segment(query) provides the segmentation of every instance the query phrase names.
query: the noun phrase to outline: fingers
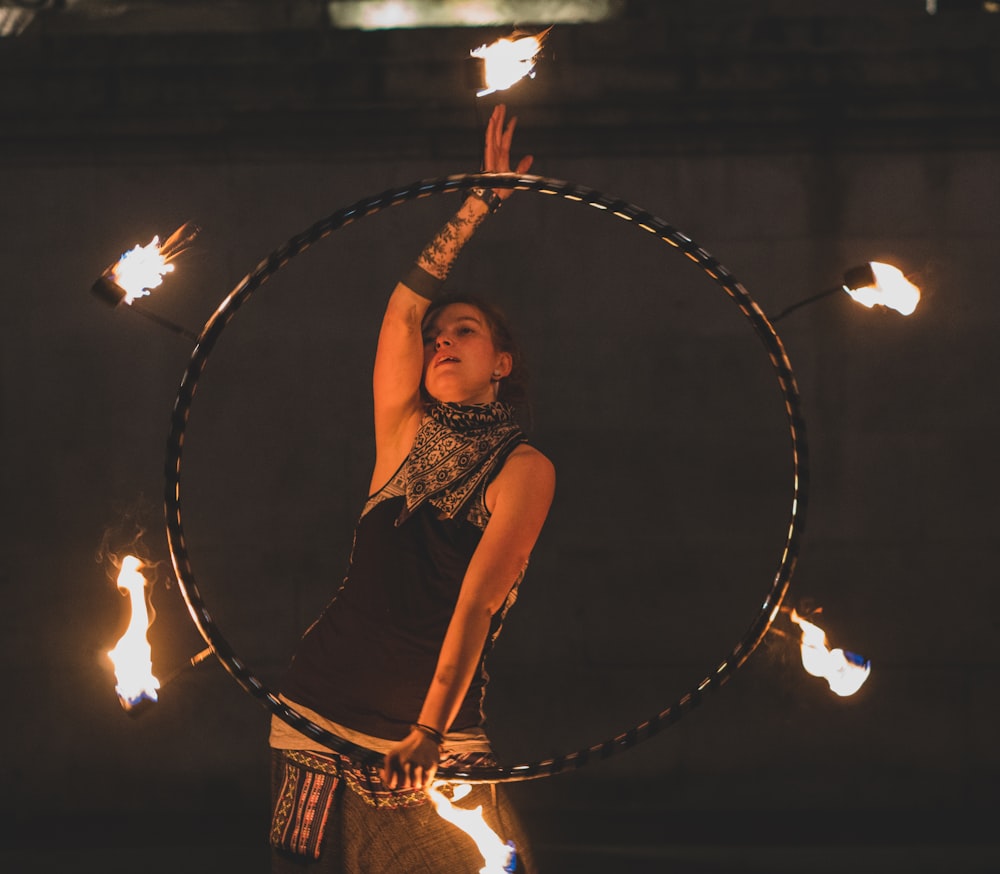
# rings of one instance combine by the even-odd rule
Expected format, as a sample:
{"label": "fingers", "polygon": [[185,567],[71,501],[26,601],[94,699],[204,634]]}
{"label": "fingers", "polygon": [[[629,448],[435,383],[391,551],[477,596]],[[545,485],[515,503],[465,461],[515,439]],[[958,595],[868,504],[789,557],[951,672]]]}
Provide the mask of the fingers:
{"label": "fingers", "polygon": [[389,789],[398,790],[425,790],[430,786],[438,767],[437,762],[433,761],[425,765],[397,753],[392,752],[386,755],[380,777]]}
{"label": "fingers", "polygon": [[437,769],[437,765],[432,765],[426,768],[416,763],[407,763],[388,769],[384,769],[381,777],[389,789],[396,790],[426,790],[432,782]]}
{"label": "fingers", "polygon": [[[484,155],[484,172],[507,173],[511,172],[510,163],[510,154],[512,142],[518,119],[514,115],[507,120],[505,104],[497,104],[492,112],[486,129]],[[533,160],[531,156],[524,156],[517,165],[517,172],[522,173],[527,171]]]}
{"label": "fingers", "polygon": [[510,149],[512,142],[513,136],[517,123],[517,117],[515,116],[510,119],[505,130],[501,122],[499,129],[501,131],[500,138],[500,149],[509,156]]}
{"label": "fingers", "polygon": [[489,142],[493,149],[498,149],[502,147],[504,130],[504,124],[506,116],[506,105],[501,103],[495,106],[490,118],[487,134]]}

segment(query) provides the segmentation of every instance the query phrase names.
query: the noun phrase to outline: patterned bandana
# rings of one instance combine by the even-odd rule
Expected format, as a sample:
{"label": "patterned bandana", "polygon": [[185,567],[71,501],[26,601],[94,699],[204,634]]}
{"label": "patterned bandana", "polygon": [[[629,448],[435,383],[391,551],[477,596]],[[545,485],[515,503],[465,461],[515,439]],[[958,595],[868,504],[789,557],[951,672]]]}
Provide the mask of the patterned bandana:
{"label": "patterned bandana", "polygon": [[402,469],[406,498],[405,505],[397,524],[403,523],[425,501],[429,502],[447,518],[455,518],[466,502],[479,486],[491,476],[497,465],[513,447],[524,441],[525,437],[514,420],[513,407],[498,401],[479,405],[461,405],[453,403],[437,403],[430,407]]}

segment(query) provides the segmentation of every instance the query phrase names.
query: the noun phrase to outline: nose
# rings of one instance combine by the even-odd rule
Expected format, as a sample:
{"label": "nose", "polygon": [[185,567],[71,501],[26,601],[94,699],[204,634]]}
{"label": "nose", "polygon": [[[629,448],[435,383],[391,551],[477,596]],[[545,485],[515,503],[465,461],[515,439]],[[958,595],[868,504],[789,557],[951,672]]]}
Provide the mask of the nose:
{"label": "nose", "polygon": [[451,340],[442,334],[439,334],[435,339],[435,349],[439,349],[443,346],[451,346]]}

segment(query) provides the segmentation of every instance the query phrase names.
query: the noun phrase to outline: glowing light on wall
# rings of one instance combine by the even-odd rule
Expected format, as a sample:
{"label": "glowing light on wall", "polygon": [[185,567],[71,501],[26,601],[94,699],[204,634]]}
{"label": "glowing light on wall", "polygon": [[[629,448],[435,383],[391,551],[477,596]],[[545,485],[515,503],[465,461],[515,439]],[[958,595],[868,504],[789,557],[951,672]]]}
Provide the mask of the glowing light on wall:
{"label": "glowing light on wall", "polygon": [[624,0],[329,0],[327,7],[330,22],[336,28],[369,30],[444,27],[469,27],[540,23],[581,23],[602,21],[618,15],[624,7]]}

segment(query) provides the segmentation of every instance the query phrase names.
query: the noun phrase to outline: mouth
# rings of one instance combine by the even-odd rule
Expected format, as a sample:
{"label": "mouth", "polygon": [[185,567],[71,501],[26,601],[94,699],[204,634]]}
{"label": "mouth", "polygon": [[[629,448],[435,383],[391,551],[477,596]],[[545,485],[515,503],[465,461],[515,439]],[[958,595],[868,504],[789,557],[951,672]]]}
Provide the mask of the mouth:
{"label": "mouth", "polygon": [[444,364],[451,363],[459,363],[460,359],[455,356],[451,355],[444,355],[439,357],[435,360],[434,365],[436,367]]}

